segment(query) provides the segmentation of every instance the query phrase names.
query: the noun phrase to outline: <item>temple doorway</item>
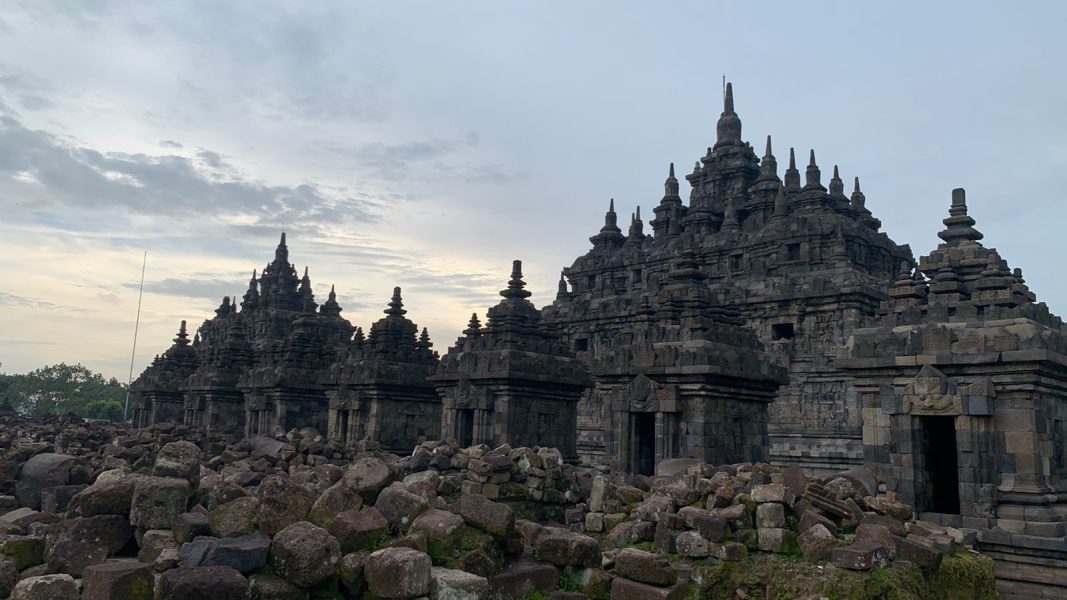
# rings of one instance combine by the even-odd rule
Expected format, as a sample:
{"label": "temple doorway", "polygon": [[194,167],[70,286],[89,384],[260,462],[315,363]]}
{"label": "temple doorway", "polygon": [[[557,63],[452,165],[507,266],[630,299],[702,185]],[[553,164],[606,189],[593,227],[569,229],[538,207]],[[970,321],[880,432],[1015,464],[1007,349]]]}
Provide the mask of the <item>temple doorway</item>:
{"label": "temple doorway", "polygon": [[656,446],[655,431],[655,413],[647,412],[633,413],[633,441],[635,453],[634,471],[638,474],[653,476],[655,469],[655,450]]}
{"label": "temple doorway", "polygon": [[456,412],[457,425],[456,429],[457,433],[457,440],[461,448],[466,448],[474,445],[474,409],[458,409]]}
{"label": "temple doorway", "polygon": [[919,418],[923,435],[923,460],[926,497],[922,503],[931,512],[949,514],[960,514],[958,455],[955,422],[955,416],[925,416]]}

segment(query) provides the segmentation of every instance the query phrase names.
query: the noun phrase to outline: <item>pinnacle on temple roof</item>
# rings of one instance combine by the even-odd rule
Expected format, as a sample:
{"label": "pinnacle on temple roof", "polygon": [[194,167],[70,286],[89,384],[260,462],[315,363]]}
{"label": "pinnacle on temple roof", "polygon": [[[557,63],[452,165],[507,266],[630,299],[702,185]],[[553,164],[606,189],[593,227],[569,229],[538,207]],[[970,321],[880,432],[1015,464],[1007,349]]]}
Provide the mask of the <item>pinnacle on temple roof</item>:
{"label": "pinnacle on temple roof", "polygon": [[848,199],[844,194],[844,185],[839,173],[838,165],[835,164],[833,170],[833,174],[828,187],[829,194],[838,199],[842,199],[847,203]]}
{"label": "pinnacle on temple roof", "polygon": [[794,148],[791,147],[789,155],[789,165],[784,176],[784,183],[786,190],[791,192],[800,190],[800,176],[796,164]]}
{"label": "pinnacle on temple roof", "polygon": [[785,193],[784,186],[779,186],[774,202],[774,207],[772,216],[772,220],[780,220],[785,219],[788,215],[788,202]]}
{"label": "pinnacle on temple roof", "polygon": [[560,279],[559,279],[556,299],[566,299],[570,297],[570,293],[564,271],[561,271]]}
{"label": "pinnacle on temple roof", "polygon": [[968,215],[964,188],[957,188],[952,191],[952,202],[949,212],[950,216],[942,221],[946,229],[938,233],[938,237],[950,245],[958,245],[966,241],[975,242],[981,240],[984,236],[974,228],[975,220]]}
{"label": "pinnacle on temple roof", "polygon": [[393,294],[389,303],[389,308],[384,311],[385,314],[391,317],[401,317],[406,314],[407,310],[403,309],[403,304],[401,294],[401,287],[394,287]]}
{"label": "pinnacle on temple roof", "polygon": [[814,150],[811,148],[810,153],[809,163],[806,169],[805,178],[805,185],[803,189],[808,190],[816,190],[825,191],[825,189],[821,183],[821,172],[816,162]]}
{"label": "pinnacle on temple roof", "polygon": [[327,301],[320,306],[320,314],[334,317],[339,316],[342,311],[342,309],[337,301],[336,296],[335,287],[332,283]]}
{"label": "pinnacle on temple roof", "polygon": [[598,234],[589,239],[596,247],[603,244],[617,245],[621,244],[625,239],[620,230],[617,224],[617,215],[615,211],[613,197],[609,202],[609,208],[605,216],[605,224],[600,230]]}
{"label": "pinnacle on temple roof", "polygon": [[362,328],[357,326],[355,329],[351,343],[352,347],[356,349],[363,348],[365,341],[365,337]]}
{"label": "pinnacle on temple roof", "polygon": [[467,327],[462,333],[469,338],[478,338],[481,334],[481,325],[477,313],[472,313],[472,314]]}
{"label": "pinnacle on temple roof", "polygon": [[433,344],[430,340],[427,328],[424,326],[416,343],[416,348],[429,352],[428,351],[432,348]]}
{"label": "pinnacle on temple roof", "polygon": [[258,305],[259,297],[257,271],[254,270],[249,282],[249,286],[243,297],[241,305],[244,310],[253,308]]}
{"label": "pinnacle on temple roof", "polygon": [[609,202],[609,208],[605,215],[605,225],[602,227],[601,232],[617,232],[621,233],[621,229],[617,225],[617,216],[614,205],[614,200],[612,197]]}
{"label": "pinnacle on temple roof", "polygon": [[628,232],[626,243],[629,244],[633,244],[638,243],[644,239],[643,228],[643,222],[640,215],[640,206],[638,206],[635,213],[632,213],[630,226]]}
{"label": "pinnacle on temple roof", "polygon": [[511,275],[511,279],[509,280],[507,289],[500,291],[499,294],[506,299],[524,299],[530,297],[532,293],[524,289],[526,285],[522,278],[523,277],[521,268],[522,264],[521,260],[514,260]]}
{"label": "pinnacle on temple roof", "polygon": [[232,313],[234,308],[231,304],[230,296],[224,296],[221,304],[215,311],[216,316],[220,317],[224,317]]}
{"label": "pinnacle on temple roof", "polygon": [[669,173],[664,183],[664,195],[660,203],[667,203],[676,202],[680,204],[681,200],[679,194],[679,183],[675,175],[674,163],[671,161],[669,168]]}
{"label": "pinnacle on temple roof", "polygon": [[275,262],[288,262],[288,249],[286,243],[286,234],[283,230],[281,234],[280,240],[275,253]]}
{"label": "pinnacle on temple roof", "polygon": [[756,181],[780,181],[777,172],[777,163],[772,151],[772,140],[770,135],[767,136],[765,153],[760,164],[760,173]]}
{"label": "pinnacle on temple roof", "polygon": [[180,322],[180,326],[178,332],[173,340],[174,344],[178,346],[188,346],[190,343],[189,337],[187,333],[187,324],[185,319]]}
{"label": "pinnacle on temple roof", "polygon": [[742,125],[740,119],[734,110],[734,104],[732,83],[727,82],[724,96],[724,109],[720,116],[717,125],[717,139],[715,147],[723,146],[737,143],[741,143]]}
{"label": "pinnacle on temple roof", "polygon": [[858,176],[854,178],[854,189],[851,195],[851,203],[853,208],[859,210],[865,209],[865,197],[860,188],[859,178]]}

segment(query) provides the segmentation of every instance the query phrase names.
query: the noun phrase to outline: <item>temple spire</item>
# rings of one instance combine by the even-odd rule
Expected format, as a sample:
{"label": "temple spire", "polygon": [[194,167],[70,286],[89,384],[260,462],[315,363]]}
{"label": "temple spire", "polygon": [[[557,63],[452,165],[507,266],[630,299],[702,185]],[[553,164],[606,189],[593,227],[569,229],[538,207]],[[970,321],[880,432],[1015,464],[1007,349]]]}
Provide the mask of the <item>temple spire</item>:
{"label": "temple spire", "polygon": [[471,339],[479,337],[481,334],[481,325],[477,313],[472,313],[472,314],[467,327],[463,332],[464,335]]}
{"label": "temple spire", "polygon": [[853,208],[859,210],[865,210],[865,197],[860,188],[860,183],[858,177],[854,177],[854,188],[851,197],[851,203]]}
{"label": "temple spire", "polygon": [[281,234],[279,243],[276,249],[275,256],[275,261],[288,263],[288,250],[286,242],[286,234],[283,230]]}
{"label": "temple spire", "polygon": [[794,148],[791,147],[789,154],[789,166],[785,172],[784,183],[786,190],[792,192],[800,190],[800,179],[799,170],[797,169]]}
{"label": "temple spire", "polygon": [[833,175],[829,183],[828,189],[829,193],[835,200],[839,204],[846,207],[849,206],[849,199],[844,193],[844,184],[839,174],[839,170],[837,165],[834,164]]}
{"label": "temple spire", "polygon": [[821,172],[816,162],[814,150],[811,148],[809,158],[809,163],[806,169],[805,178],[805,184],[804,189],[811,189],[824,190],[824,189],[821,183]]}
{"label": "temple spire", "polygon": [[784,191],[784,187],[779,187],[774,203],[774,209],[773,211],[772,220],[782,220],[786,218],[788,214],[788,202]]}
{"label": "temple spire", "polygon": [[723,146],[737,143],[741,143],[742,126],[741,121],[734,109],[734,103],[732,83],[727,82],[724,98],[724,109],[717,123],[717,140],[715,147]]}
{"label": "temple spire", "polygon": [[566,299],[570,297],[569,287],[563,271],[562,270],[559,279],[556,300]]}
{"label": "temple spire", "polygon": [[609,202],[609,208],[605,216],[605,223],[598,234],[589,239],[596,247],[602,244],[618,245],[622,243],[625,238],[617,224],[617,216],[614,205],[613,197]]}
{"label": "temple spire", "polygon": [[671,202],[676,200],[680,203],[681,201],[679,195],[679,183],[675,175],[674,163],[671,161],[669,168],[669,173],[664,183],[664,195],[661,203]]}
{"label": "temple spire", "polygon": [[946,229],[938,233],[939,237],[950,245],[957,245],[965,241],[977,242],[985,236],[974,228],[975,221],[968,213],[964,188],[957,188],[952,191],[952,202],[949,212],[950,216],[942,221]]}
{"label": "temple spire", "polygon": [[511,275],[507,289],[500,291],[499,294],[507,299],[525,299],[532,295],[532,293],[524,289],[526,284],[523,280],[521,260],[514,260]]}
{"label": "temple spire", "polygon": [[187,325],[186,320],[182,320],[177,334],[173,341],[175,345],[180,346],[188,346],[190,343],[189,337],[187,333]]}
{"label": "temple spire", "polygon": [[401,287],[394,287],[393,294],[389,303],[389,308],[384,311],[385,314],[391,317],[401,317],[407,312],[403,307],[403,303],[401,295]]}
{"label": "temple spire", "polygon": [[637,243],[644,239],[643,224],[640,214],[640,206],[638,206],[635,213],[632,214],[631,221],[626,242],[629,244]]}
{"label": "temple spire", "polygon": [[337,301],[336,296],[335,287],[332,283],[327,301],[320,307],[320,313],[327,316],[339,316],[342,311],[342,309]]}
{"label": "temple spire", "polygon": [[767,136],[765,153],[760,162],[760,173],[756,181],[780,181],[777,172],[777,163],[772,151],[771,135]]}

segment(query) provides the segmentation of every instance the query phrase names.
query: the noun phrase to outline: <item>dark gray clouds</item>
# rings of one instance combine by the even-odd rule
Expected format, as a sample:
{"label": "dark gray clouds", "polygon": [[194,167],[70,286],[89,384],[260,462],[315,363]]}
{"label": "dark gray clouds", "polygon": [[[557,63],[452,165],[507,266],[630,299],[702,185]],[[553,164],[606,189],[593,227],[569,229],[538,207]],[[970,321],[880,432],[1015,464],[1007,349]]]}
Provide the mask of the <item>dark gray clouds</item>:
{"label": "dark gray clouds", "polygon": [[[860,176],[870,207],[891,237],[922,255],[935,246],[953,187],[964,186],[978,227],[1056,313],[1067,313],[1067,286],[1057,244],[1067,218],[1061,180],[1067,164],[1067,87],[1061,76],[1067,6],[1057,2],[1025,10],[995,2],[811,3],[733,5],[686,2],[388,3],[181,2],[164,4],[33,0],[0,7],[0,209],[0,265],[15,296],[40,299],[101,314],[91,338],[25,357],[27,369],[57,357],[93,362],[83,348],[95,347],[101,365],[120,365],[127,347],[142,249],[149,249],[146,340],[169,340],[178,317],[197,321],[217,306],[219,293],[242,293],[251,268],[263,267],[284,222],[296,263],[309,265],[320,296],[335,282],[349,316],[362,326],[379,317],[393,285],[401,285],[412,319],[427,325],[442,350],[475,310],[482,314],[506,282],[511,259],[522,258],[535,301],[550,302],[560,268],[586,250],[611,196],[623,214],[642,204],[647,215],[660,196],[668,161],[688,166],[713,142],[723,74],[733,81],[745,137],[758,146],[769,132],[782,166],[790,146],[815,149],[825,174],[839,163],[843,177]],[[20,339],[66,339],[70,333],[29,331],[38,311],[9,303],[0,323]],[[64,331],[89,326],[72,315]]]}

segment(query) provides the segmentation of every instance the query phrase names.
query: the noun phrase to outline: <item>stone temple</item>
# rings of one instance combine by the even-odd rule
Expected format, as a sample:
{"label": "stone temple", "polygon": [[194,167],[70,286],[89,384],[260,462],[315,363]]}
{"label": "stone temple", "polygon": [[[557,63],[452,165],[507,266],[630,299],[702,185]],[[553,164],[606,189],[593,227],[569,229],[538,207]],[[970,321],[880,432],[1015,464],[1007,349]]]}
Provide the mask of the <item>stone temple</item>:
{"label": "stone temple", "polygon": [[623,232],[612,200],[588,252],[563,269],[555,301],[540,310],[530,303],[518,260],[484,328],[475,313],[463,335],[442,357],[433,351],[428,333],[406,317],[399,288],[368,335],[344,319],[333,292],[321,306],[316,303],[306,269],[302,279],[290,262],[284,234],[273,259],[238,303],[227,298],[190,342],[184,321],[172,345],[131,386],[134,423],[140,427],[169,419],[219,432],[256,436],[310,426],[343,444],[370,443],[401,452],[422,441],[446,437],[468,444],[554,445],[570,460],[648,475],[665,459],[696,458],[713,464],[765,461],[821,473],[862,465],[875,472],[883,489],[914,505],[924,518],[975,533],[980,548],[996,558],[998,579],[1020,595],[1067,590],[1067,338],[1063,326],[996,250],[983,245],[962,189],[953,190],[939,245],[916,262],[909,246],[894,243],[868,208],[857,177],[849,195],[836,166],[826,184],[812,149],[802,177],[792,148],[781,176],[769,135],[761,157],[745,139],[728,84],[714,142],[685,177],[691,190],[685,203],[672,163],[647,233],[638,207]]}

